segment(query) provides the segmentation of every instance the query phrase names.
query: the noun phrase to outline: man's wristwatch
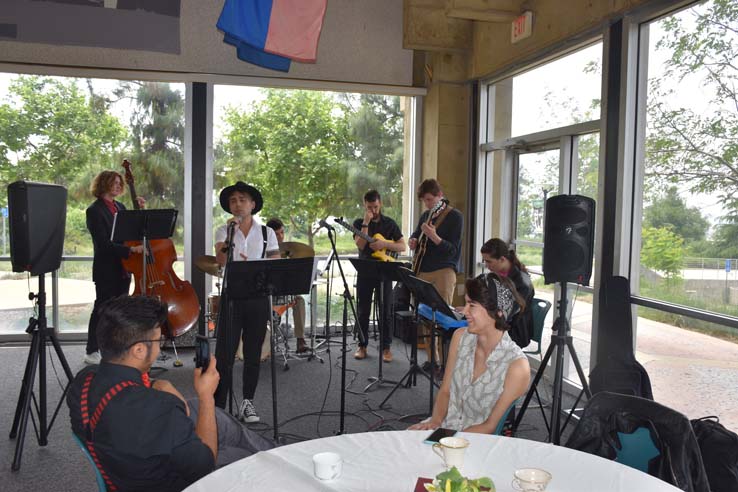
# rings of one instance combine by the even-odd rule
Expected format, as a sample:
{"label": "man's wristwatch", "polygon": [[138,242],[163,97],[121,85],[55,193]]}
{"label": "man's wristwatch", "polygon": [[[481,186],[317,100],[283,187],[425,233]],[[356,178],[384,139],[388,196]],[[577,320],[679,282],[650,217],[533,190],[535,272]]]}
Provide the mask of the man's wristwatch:
{"label": "man's wristwatch", "polygon": [[369,224],[361,224],[361,228],[368,228],[369,226]]}

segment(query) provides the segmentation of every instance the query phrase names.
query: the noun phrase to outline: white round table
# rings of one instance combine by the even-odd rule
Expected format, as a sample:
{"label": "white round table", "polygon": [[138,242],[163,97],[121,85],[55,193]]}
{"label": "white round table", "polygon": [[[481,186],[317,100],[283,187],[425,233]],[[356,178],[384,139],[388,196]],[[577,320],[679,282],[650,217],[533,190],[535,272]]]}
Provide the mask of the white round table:
{"label": "white round table", "polygon": [[[429,431],[392,431],[350,434],[302,442],[259,453],[213,472],[187,488],[187,492],[238,491],[318,491],[365,492],[384,491],[413,492],[418,477],[432,478],[444,470],[443,464],[430,445],[423,442]],[[470,441],[461,472],[472,479],[487,475],[495,482],[497,492],[510,492],[513,473],[517,468],[532,467],[545,469],[554,476],[546,492],[647,492],[673,492],[679,489],[630,467],[589,454],[545,443],[515,438],[465,433],[459,433]],[[326,451],[338,452],[343,457],[343,474],[333,481],[321,481],[314,477],[312,455]]]}

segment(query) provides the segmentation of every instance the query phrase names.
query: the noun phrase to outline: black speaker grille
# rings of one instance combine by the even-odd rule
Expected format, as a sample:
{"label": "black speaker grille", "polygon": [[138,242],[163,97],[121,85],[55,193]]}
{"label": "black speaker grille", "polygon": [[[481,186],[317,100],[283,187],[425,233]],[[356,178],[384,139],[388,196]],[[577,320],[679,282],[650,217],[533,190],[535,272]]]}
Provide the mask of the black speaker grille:
{"label": "black speaker grille", "polygon": [[588,286],[591,275],[594,234],[595,201],[590,198],[579,195],[557,195],[546,200],[545,215],[543,268],[545,283],[560,282],[575,282]]}

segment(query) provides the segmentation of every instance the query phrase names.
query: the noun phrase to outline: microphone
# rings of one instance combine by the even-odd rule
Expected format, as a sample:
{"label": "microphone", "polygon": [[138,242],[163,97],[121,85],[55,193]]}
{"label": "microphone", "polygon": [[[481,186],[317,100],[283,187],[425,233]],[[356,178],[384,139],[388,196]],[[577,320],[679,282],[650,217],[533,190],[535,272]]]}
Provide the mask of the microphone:
{"label": "microphone", "polygon": [[323,219],[322,218],[319,222],[319,226],[325,228],[330,231],[334,231],[335,230],[334,227],[327,223],[326,219],[327,219],[327,217]]}

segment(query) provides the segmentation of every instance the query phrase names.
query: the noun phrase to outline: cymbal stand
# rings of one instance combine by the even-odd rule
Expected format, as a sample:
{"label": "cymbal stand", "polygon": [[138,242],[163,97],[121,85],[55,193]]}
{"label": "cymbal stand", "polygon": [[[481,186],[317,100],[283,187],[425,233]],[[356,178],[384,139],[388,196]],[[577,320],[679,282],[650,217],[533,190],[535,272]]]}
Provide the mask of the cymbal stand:
{"label": "cymbal stand", "polygon": [[[316,338],[315,325],[316,327],[315,306],[317,302],[317,284],[313,281],[310,294],[310,345],[309,354],[307,358],[309,362],[314,358],[318,359],[322,363],[324,363],[323,358],[317,354]],[[319,344],[324,343],[321,340]]]}

